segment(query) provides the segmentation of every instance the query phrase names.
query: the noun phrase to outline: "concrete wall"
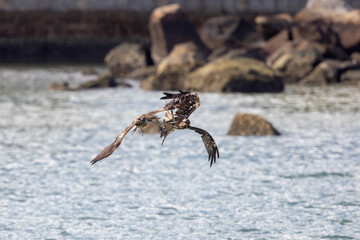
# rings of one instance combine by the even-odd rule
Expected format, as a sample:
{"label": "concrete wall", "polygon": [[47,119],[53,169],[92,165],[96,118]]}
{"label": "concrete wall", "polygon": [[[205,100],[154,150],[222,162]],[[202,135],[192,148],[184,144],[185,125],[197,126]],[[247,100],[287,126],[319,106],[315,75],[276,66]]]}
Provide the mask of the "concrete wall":
{"label": "concrete wall", "polygon": [[[211,15],[214,14],[238,13],[259,14],[269,14],[282,12],[295,13],[306,5],[307,0],[0,0],[0,11],[39,11],[46,10],[66,12],[69,11],[125,11],[148,12],[161,5],[173,3],[179,3],[186,12],[200,12]],[[360,0],[344,0],[349,4],[356,8],[360,8]]]}
{"label": "concrete wall", "polygon": [[179,3],[185,11],[191,12],[196,11],[202,12],[207,14],[230,13],[269,13],[286,12],[293,13],[305,6],[307,0],[0,0],[0,11],[39,11],[43,10],[62,11],[114,11],[118,10],[127,11],[149,12],[156,7],[162,5],[172,3]]}

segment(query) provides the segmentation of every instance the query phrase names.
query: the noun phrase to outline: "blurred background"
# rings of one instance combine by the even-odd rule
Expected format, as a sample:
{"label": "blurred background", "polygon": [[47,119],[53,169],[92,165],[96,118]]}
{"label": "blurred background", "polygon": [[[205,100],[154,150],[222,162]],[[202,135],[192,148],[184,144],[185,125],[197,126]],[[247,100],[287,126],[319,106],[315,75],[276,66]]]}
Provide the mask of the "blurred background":
{"label": "blurred background", "polygon": [[[353,0],[136,0],[0,0],[0,239],[360,239],[360,21],[360,1]],[[148,128],[144,134],[129,134],[111,156],[92,166],[90,161],[138,116],[163,106],[162,92],[190,88],[199,93],[201,105],[190,117],[192,125],[206,130],[214,137],[220,152],[219,160],[210,169],[207,153],[201,138],[197,133],[187,130],[172,132],[162,147],[158,127]]]}

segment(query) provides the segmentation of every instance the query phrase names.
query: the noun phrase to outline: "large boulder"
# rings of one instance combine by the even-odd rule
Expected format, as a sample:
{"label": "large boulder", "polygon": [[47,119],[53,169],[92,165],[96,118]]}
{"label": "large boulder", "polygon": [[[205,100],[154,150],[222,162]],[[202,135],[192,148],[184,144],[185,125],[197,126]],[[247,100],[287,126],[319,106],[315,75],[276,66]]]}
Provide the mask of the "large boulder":
{"label": "large boulder", "polygon": [[113,49],[109,51],[109,52],[105,57],[105,62],[107,66],[110,70],[112,74],[117,77],[122,77],[136,69],[145,67],[152,64],[151,60],[148,55],[145,45],[137,43],[122,43]]}
{"label": "large boulder", "polygon": [[264,61],[267,55],[267,53],[261,48],[252,47],[244,48],[221,47],[221,48],[214,49],[208,56],[208,61],[211,61],[235,59],[241,57],[247,57],[256,59]]}
{"label": "large boulder", "polygon": [[304,40],[297,41],[291,42],[276,51],[268,57],[266,63],[273,68],[284,73],[285,78],[286,82],[290,83],[297,82],[311,72],[316,65],[321,61],[322,57],[316,45],[313,44],[308,41]]}
{"label": "large boulder", "polygon": [[200,48],[192,42],[188,42],[175,45],[175,46],[168,56],[163,59],[158,65],[156,70],[156,74],[143,81],[141,85],[144,89],[151,90],[172,90],[183,89],[184,79],[188,73],[205,64],[206,60],[206,53]]}
{"label": "large boulder", "polygon": [[184,82],[184,89],[193,89],[198,91],[217,92],[279,92],[283,90],[283,83],[281,74],[267,66],[262,62],[255,59],[245,58],[246,57],[229,60],[220,60],[209,63],[195,70],[194,72],[190,73]]}
{"label": "large boulder", "polygon": [[336,32],[341,46],[349,51],[358,50],[356,51],[360,50],[360,10],[354,10],[347,13],[342,14],[342,15],[334,20],[333,29],[334,32]]}
{"label": "large boulder", "polygon": [[213,17],[207,20],[202,26],[199,31],[200,36],[202,40],[208,48],[213,49],[221,47],[237,47],[250,44],[252,44],[257,41],[262,40],[262,36],[258,33],[253,25],[247,21],[243,20],[238,16],[221,16],[219,17]]}
{"label": "large boulder", "polygon": [[340,83],[345,84],[356,83],[359,78],[355,75],[359,73],[360,65],[357,61],[349,61],[333,60],[329,59],[331,60],[326,60],[318,64],[314,70],[298,83],[305,85],[320,86],[329,84]]}
{"label": "large boulder", "polygon": [[355,10],[344,0],[309,0],[305,8],[295,15],[294,19],[299,27],[298,32],[302,37],[312,41],[325,42],[331,44],[340,46],[348,51],[359,50],[360,48],[360,10]]}
{"label": "large boulder", "polygon": [[340,80],[340,84],[345,85],[355,85],[360,86],[360,66],[359,69],[352,69],[345,71],[342,75],[341,73]]}
{"label": "large boulder", "polygon": [[263,47],[263,50],[269,55],[273,54],[275,52],[285,45],[292,42],[293,38],[291,29],[284,29],[277,34],[266,41]]}
{"label": "large boulder", "polygon": [[124,78],[138,80],[144,80],[153,75],[155,75],[156,71],[156,66],[152,65],[150,66],[148,66],[140,68],[135,69],[127,74],[122,77]]}
{"label": "large boulder", "polygon": [[278,131],[273,127],[271,123],[264,119],[263,117],[253,114],[238,113],[234,117],[227,135],[240,136],[276,136],[280,135],[279,131]]}
{"label": "large boulder", "polygon": [[152,13],[150,17],[149,26],[149,30],[152,44],[151,47],[151,54],[152,58],[156,64],[160,62],[163,58],[165,58],[175,45],[179,43],[186,42],[190,41],[201,47],[204,47],[194,27],[190,22],[185,14],[181,9],[179,4],[171,4],[156,8]]}
{"label": "large boulder", "polygon": [[82,83],[77,87],[73,90],[82,90],[96,88],[102,88],[117,87],[118,85],[115,78],[110,74],[100,74],[96,79],[92,80]]}
{"label": "large boulder", "polygon": [[305,85],[319,86],[324,85],[331,83],[336,83],[338,80],[338,75],[339,75],[338,71],[340,62],[337,60],[326,60],[317,65],[315,69],[303,79],[299,81],[300,84]]}

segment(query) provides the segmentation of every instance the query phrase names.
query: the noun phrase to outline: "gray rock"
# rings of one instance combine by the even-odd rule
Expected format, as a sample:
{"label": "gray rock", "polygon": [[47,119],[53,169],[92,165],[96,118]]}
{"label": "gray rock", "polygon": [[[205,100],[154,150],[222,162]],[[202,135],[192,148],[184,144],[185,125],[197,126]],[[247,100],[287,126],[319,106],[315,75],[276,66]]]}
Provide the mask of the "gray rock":
{"label": "gray rock", "polygon": [[122,77],[138,68],[143,68],[149,65],[149,61],[146,56],[145,48],[142,44],[134,43],[122,43],[113,49],[109,51],[109,52],[105,57],[105,62],[107,66],[110,70],[113,76]]}

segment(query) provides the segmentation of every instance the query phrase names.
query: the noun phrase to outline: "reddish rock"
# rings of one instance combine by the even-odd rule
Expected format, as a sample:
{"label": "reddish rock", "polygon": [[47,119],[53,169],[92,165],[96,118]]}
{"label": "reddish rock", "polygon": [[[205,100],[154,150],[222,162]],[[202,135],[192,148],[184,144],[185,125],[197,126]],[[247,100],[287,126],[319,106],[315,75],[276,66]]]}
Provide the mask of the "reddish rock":
{"label": "reddish rock", "polygon": [[349,50],[354,50],[352,49],[360,50],[360,10],[353,10],[353,11],[346,13],[343,14],[334,18],[333,22],[333,28],[334,32],[336,32],[339,39],[339,41],[342,47]]}
{"label": "reddish rock", "polygon": [[263,48],[263,50],[269,54],[269,55],[273,53],[285,45],[291,42],[292,40],[292,35],[291,30],[287,29],[284,29],[279,33],[274,36],[268,40],[266,42]]}
{"label": "reddish rock", "polygon": [[299,32],[302,37],[311,41],[315,41],[325,43],[329,43],[334,45],[338,45],[349,51],[356,49],[360,49],[360,10],[354,10],[343,0],[310,0],[305,8],[295,15],[294,19],[299,27]]}
{"label": "reddish rock", "polygon": [[181,9],[179,4],[172,4],[156,8],[152,13],[150,17],[149,26],[148,24],[152,44],[151,47],[151,54],[152,58],[156,64],[160,62],[163,58],[167,56],[168,54],[176,44],[190,41],[199,46],[204,47],[193,25],[189,21],[186,15]]}

